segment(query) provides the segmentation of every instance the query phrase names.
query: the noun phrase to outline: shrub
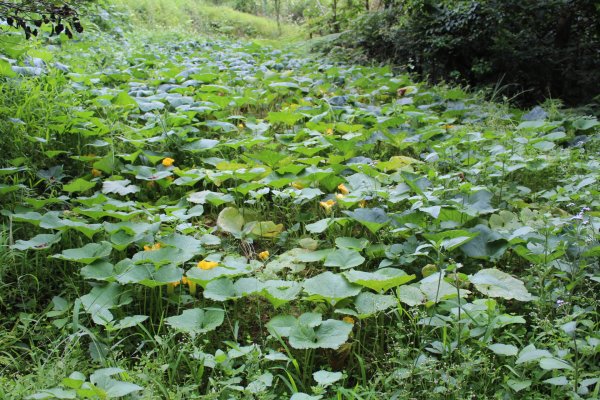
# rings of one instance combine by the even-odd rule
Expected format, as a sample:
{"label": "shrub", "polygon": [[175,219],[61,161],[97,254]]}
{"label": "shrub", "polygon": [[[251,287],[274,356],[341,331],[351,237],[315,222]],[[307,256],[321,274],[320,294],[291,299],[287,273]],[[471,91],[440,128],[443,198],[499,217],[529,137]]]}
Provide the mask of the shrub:
{"label": "shrub", "polygon": [[455,1],[435,2],[427,0],[417,0],[388,5],[384,10],[363,14],[337,42],[344,46],[356,46],[364,50],[368,56],[381,60],[389,60],[412,67],[419,75],[429,77],[434,83],[443,80],[456,80],[471,84],[506,84],[507,94],[523,93],[519,98],[521,102],[534,102],[546,97],[558,97],[571,104],[587,102],[597,95],[600,75],[600,6],[594,0],[521,0]]}

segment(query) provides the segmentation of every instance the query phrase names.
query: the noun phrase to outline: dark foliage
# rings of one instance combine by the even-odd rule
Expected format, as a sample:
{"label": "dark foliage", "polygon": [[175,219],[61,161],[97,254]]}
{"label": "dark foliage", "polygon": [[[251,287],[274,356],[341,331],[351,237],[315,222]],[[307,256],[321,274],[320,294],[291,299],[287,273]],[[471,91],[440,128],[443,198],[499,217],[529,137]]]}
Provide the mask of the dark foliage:
{"label": "dark foliage", "polygon": [[570,104],[588,102],[600,93],[600,3],[593,0],[499,0],[477,1],[443,1],[417,0],[399,2],[387,1],[384,9],[362,15],[339,40],[338,44],[360,48],[370,58],[390,60],[403,65],[411,65],[419,75],[426,76],[434,82],[442,80],[454,80],[476,85],[487,84],[503,86],[507,95],[520,94],[518,98],[521,102],[535,102],[547,97],[560,98]]}
{"label": "dark foliage", "polygon": [[0,21],[4,21],[8,26],[22,30],[28,40],[32,36],[37,36],[40,32],[40,28],[45,25],[50,27],[50,35],[57,35],[64,33],[67,37],[72,38],[74,32],[80,33],[83,32],[83,27],[80,21],[77,8],[90,2],[85,0],[68,2],[60,1],[38,0],[30,0],[4,1],[0,0]]}

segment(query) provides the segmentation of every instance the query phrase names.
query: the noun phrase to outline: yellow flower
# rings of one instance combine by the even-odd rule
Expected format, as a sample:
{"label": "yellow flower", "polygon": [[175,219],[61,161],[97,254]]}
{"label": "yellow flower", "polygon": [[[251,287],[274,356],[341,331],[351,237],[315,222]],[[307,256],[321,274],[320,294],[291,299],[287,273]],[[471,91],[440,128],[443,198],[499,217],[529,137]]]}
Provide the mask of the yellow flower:
{"label": "yellow flower", "polygon": [[191,295],[195,295],[196,294],[197,284],[194,282],[193,282],[186,277],[183,277],[182,279],[182,283],[188,285],[190,292]]}
{"label": "yellow flower", "polygon": [[347,323],[352,325],[356,322],[355,321],[352,317],[348,316],[344,316],[342,320]]}
{"label": "yellow flower", "polygon": [[328,135],[333,135],[334,131],[333,128],[327,128],[325,134]]}
{"label": "yellow flower", "polygon": [[203,260],[199,262],[198,261],[197,267],[203,270],[210,270],[218,266],[219,264],[218,262]]}
{"label": "yellow flower", "polygon": [[367,202],[366,200],[362,200],[360,201],[359,202],[359,207],[364,208],[366,207]]}
{"label": "yellow flower", "polygon": [[324,209],[326,213],[332,212],[331,211],[331,210],[336,203],[335,201],[330,199],[331,200],[323,201],[319,202],[319,203]]}
{"label": "yellow flower", "polygon": [[103,174],[102,173],[100,170],[93,168],[91,172],[92,176],[95,177],[99,177]]}
{"label": "yellow flower", "polygon": [[172,166],[175,160],[171,158],[167,157],[162,160],[162,165],[166,167],[168,167]]}
{"label": "yellow flower", "polygon": [[348,195],[350,193],[346,186],[343,183],[337,186],[338,190],[344,195]]}
{"label": "yellow flower", "polygon": [[167,293],[168,295],[172,295],[174,293],[174,289],[180,284],[180,281],[174,281],[176,282],[171,282],[167,284]]}
{"label": "yellow flower", "polygon": [[160,243],[156,243],[151,246],[145,245],[144,248],[145,251],[152,251],[157,250],[161,248],[161,244]]}
{"label": "yellow flower", "polygon": [[238,127],[240,130],[245,128],[245,125],[242,123],[240,123],[239,122]]}
{"label": "yellow flower", "polygon": [[336,199],[341,200],[345,197],[345,195],[340,193],[338,193],[334,196],[336,196]]}
{"label": "yellow flower", "polygon": [[270,255],[269,251],[265,251],[259,253],[258,256],[260,259],[264,261],[264,260],[268,259]]}
{"label": "yellow flower", "polygon": [[454,125],[449,124],[445,124],[444,126],[443,124],[443,128],[447,130],[454,128]]}
{"label": "yellow flower", "polygon": [[300,190],[304,188],[304,187],[301,183],[297,182],[293,182],[289,184],[295,189]]}

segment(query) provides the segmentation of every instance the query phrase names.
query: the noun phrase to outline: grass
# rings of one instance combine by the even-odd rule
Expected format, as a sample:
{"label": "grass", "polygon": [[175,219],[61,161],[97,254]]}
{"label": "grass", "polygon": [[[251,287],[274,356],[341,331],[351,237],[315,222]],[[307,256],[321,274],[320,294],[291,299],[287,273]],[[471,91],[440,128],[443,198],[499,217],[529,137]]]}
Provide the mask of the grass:
{"label": "grass", "polygon": [[301,35],[302,29],[295,25],[282,23],[280,33],[276,21],[271,19],[241,12],[226,6],[219,6],[208,4],[202,1],[188,0],[143,0],[139,1],[127,0],[118,0],[114,3],[123,6],[131,15],[134,23],[153,31],[163,30],[179,32],[188,35],[192,32],[196,34],[204,34],[263,39],[275,42],[287,42],[295,40]]}

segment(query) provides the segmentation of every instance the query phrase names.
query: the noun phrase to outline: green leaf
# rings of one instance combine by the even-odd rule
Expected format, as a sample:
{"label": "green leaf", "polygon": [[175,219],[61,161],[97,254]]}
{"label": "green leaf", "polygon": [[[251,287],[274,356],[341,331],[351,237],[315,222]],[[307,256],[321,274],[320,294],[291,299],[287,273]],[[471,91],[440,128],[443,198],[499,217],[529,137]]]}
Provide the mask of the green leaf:
{"label": "green leaf", "polygon": [[507,382],[508,386],[516,392],[518,392],[527,388],[531,386],[532,382],[531,380],[525,380],[509,379]]}
{"label": "green leaf", "polygon": [[102,281],[114,279],[113,277],[114,273],[114,266],[109,262],[105,260],[100,259],[95,261],[91,264],[87,265],[80,270],[81,275],[86,279],[93,279]]}
{"label": "green leaf", "polygon": [[211,281],[223,277],[233,277],[247,274],[252,271],[252,267],[243,260],[243,262],[237,262],[237,259],[227,257],[219,266],[209,270],[204,270],[194,267],[187,271],[186,275],[188,279],[192,280],[194,282],[199,284],[204,288]]}
{"label": "green leaf", "polygon": [[125,259],[115,265],[115,277],[118,282],[122,284],[138,283],[148,287],[155,287],[165,285],[174,282],[179,282],[182,278],[183,274],[183,270],[173,265],[165,265],[158,268],[151,264],[136,265],[136,264]]}
{"label": "green leaf", "polygon": [[69,184],[63,186],[63,190],[69,192],[84,192],[96,186],[96,182],[90,182],[84,179],[80,178],[79,178]]}
{"label": "green leaf", "polygon": [[195,308],[193,309],[184,310],[182,314],[178,316],[173,316],[165,319],[166,324],[177,330],[185,332],[194,335],[215,330],[218,327],[223,323],[225,313],[222,309],[209,308],[203,309]]}
{"label": "green leaf", "polygon": [[81,248],[63,250],[61,254],[54,255],[53,257],[65,260],[78,262],[88,264],[90,264],[96,260],[103,258],[108,257],[112,251],[112,245],[108,242],[104,241],[98,244],[96,243],[90,243]]}
{"label": "green leaf", "polygon": [[283,111],[281,112],[268,112],[268,121],[272,123],[282,123],[291,126],[295,125],[299,121],[305,117],[301,114]]}
{"label": "green leaf", "polygon": [[329,253],[325,259],[324,265],[328,267],[338,267],[342,269],[347,269],[351,268],[356,267],[364,263],[365,258],[361,256],[359,252],[351,249],[342,248],[342,249],[335,250]]}
{"label": "green leaf", "polygon": [[264,289],[264,284],[255,278],[242,278],[233,283],[229,278],[221,278],[209,282],[206,286],[205,290],[203,294],[205,298],[211,299],[217,301],[225,301],[231,299],[236,299],[248,295],[260,292]]}
{"label": "green leaf", "polygon": [[222,204],[234,202],[234,198],[229,194],[225,194],[217,192],[207,191],[203,191],[190,194],[187,199],[189,202],[197,204],[204,204],[208,202],[216,206],[218,206]]}
{"label": "green leaf", "polygon": [[485,295],[492,297],[500,297],[506,299],[515,299],[521,301],[530,301],[536,299],[527,290],[524,285],[523,282],[502,271],[495,269],[484,269],[469,277],[469,279],[479,291]]}
{"label": "green leaf", "polygon": [[463,245],[473,239],[478,234],[463,230],[450,230],[432,234],[430,233],[422,235],[427,239],[433,244],[441,247],[449,251]]}
{"label": "green leaf", "polygon": [[508,242],[499,234],[493,231],[484,225],[478,225],[468,231],[477,235],[459,248],[468,256],[474,258],[488,258],[497,259],[503,255],[508,246]]}
{"label": "green leaf", "polygon": [[360,251],[366,248],[369,244],[369,240],[365,238],[342,237],[338,237],[335,241],[337,247],[342,248],[350,249]]}
{"label": "green leaf", "polygon": [[360,319],[364,319],[398,304],[395,296],[377,294],[366,292],[361,292],[354,300],[354,304],[356,308],[357,314]]}
{"label": "green leaf", "polygon": [[302,290],[302,286],[298,282],[279,280],[271,280],[264,282],[264,288],[261,294],[266,297],[269,302],[276,308],[291,301],[296,299]]}
{"label": "green leaf", "polygon": [[565,386],[569,384],[569,383],[568,379],[564,376],[557,376],[559,377],[550,378],[543,381],[545,383],[551,384],[557,386]]}
{"label": "green leaf", "polygon": [[587,130],[597,126],[600,125],[600,122],[595,118],[579,118],[572,122],[573,127],[578,130]]}
{"label": "green leaf", "polygon": [[343,378],[343,374],[340,372],[332,372],[324,370],[320,370],[313,373],[313,378],[319,385],[323,387],[327,387]]}
{"label": "green leaf", "polygon": [[23,240],[17,240],[14,245],[10,246],[11,249],[23,250],[42,250],[50,248],[54,244],[60,242],[61,236],[61,232],[54,234],[40,234],[27,241]]}
{"label": "green leaf", "polygon": [[298,393],[294,393],[290,398],[290,400],[318,400],[322,399],[322,396],[320,395],[313,396],[302,392],[296,392]]}
{"label": "green leaf", "polygon": [[339,301],[345,298],[356,296],[361,290],[360,286],[349,283],[342,275],[338,275],[328,271],[306,280],[303,285],[305,292],[310,295],[310,299],[315,300],[323,299],[334,305]]}
{"label": "green leaf", "polygon": [[283,224],[276,224],[271,221],[252,221],[247,224],[243,229],[245,232],[249,232],[253,235],[261,237],[272,238],[278,236],[282,232],[283,228]]}
{"label": "green leaf", "polygon": [[384,210],[380,208],[359,208],[354,211],[343,211],[343,213],[362,224],[374,234],[380,229],[390,222],[390,218]]}
{"label": "green leaf", "polygon": [[142,315],[135,315],[126,317],[119,321],[109,329],[107,326],[107,331],[112,331],[124,329],[132,327],[137,325],[143,322],[148,319],[148,316]]}
{"label": "green leaf", "polygon": [[108,398],[122,397],[137,391],[143,390],[143,387],[129,382],[125,382],[119,381],[112,379],[108,379],[106,383],[102,385],[106,392]]}
{"label": "green leaf", "polygon": [[536,349],[534,345],[529,345],[522,349],[515,363],[518,365],[520,364],[538,360],[542,358],[550,358],[552,357],[551,353],[547,350],[543,349]]}
{"label": "green leaf", "polygon": [[417,306],[422,304],[426,302],[426,297],[424,293],[417,287],[412,285],[405,285],[407,286],[402,286],[397,289],[397,294],[400,301],[410,306]]}
{"label": "green leaf", "polygon": [[318,327],[314,328],[299,322],[290,329],[289,342],[292,348],[299,349],[315,349],[320,348],[337,349],[346,342],[353,327],[352,325],[341,321],[331,319],[322,322]]}
{"label": "green leaf", "polygon": [[488,349],[492,350],[495,354],[506,356],[513,356],[517,355],[518,351],[517,347],[513,345],[509,345],[498,343],[494,343],[496,344],[492,344],[488,345]]}
{"label": "green leaf", "polygon": [[392,268],[385,268],[374,271],[376,272],[367,272],[351,270],[343,273],[343,275],[347,278],[349,282],[355,283],[369,288],[378,292],[384,292],[390,289],[390,288],[402,285],[416,278],[416,275],[407,275],[403,270]]}
{"label": "green leaf", "polygon": [[239,212],[237,208],[231,207],[225,207],[219,214],[217,220],[217,226],[222,230],[229,233],[236,235],[240,235],[242,232],[242,228],[244,224],[244,219],[243,215]]}
{"label": "green leaf", "polygon": [[17,74],[12,70],[11,65],[8,61],[2,58],[0,58],[0,76],[8,77],[11,78],[16,76]]}
{"label": "green leaf", "polygon": [[103,182],[102,193],[108,194],[111,193],[115,193],[120,195],[125,196],[129,194],[136,193],[140,191],[139,187],[135,185],[130,185],[131,181],[126,179],[125,180],[105,181]]}
{"label": "green leaf", "polygon": [[[59,399],[77,399],[77,394],[75,390],[66,389],[58,388],[52,388],[50,389],[46,389],[42,391],[26,397],[26,399]],[[0,58],[0,63],[2,60]],[[0,72],[1,75],[1,69]]]}
{"label": "green leaf", "polygon": [[553,357],[547,357],[539,359],[539,364],[542,369],[549,370],[558,370],[562,369],[573,370],[573,367],[566,361]]}
{"label": "green leaf", "polygon": [[94,322],[100,325],[105,325],[109,323],[113,320],[113,315],[109,310],[117,306],[117,302],[122,292],[122,287],[116,283],[108,283],[107,285],[94,287],[89,293],[79,298],[85,311],[91,315]]}
{"label": "green leaf", "polygon": [[270,333],[275,336],[284,337],[288,337],[293,326],[297,323],[297,319],[290,315],[277,315],[270,320],[266,325]]}
{"label": "green leaf", "polygon": [[118,93],[114,98],[113,96],[112,103],[115,105],[127,107],[131,107],[133,108],[138,106],[138,103],[125,91],[123,91]]}

